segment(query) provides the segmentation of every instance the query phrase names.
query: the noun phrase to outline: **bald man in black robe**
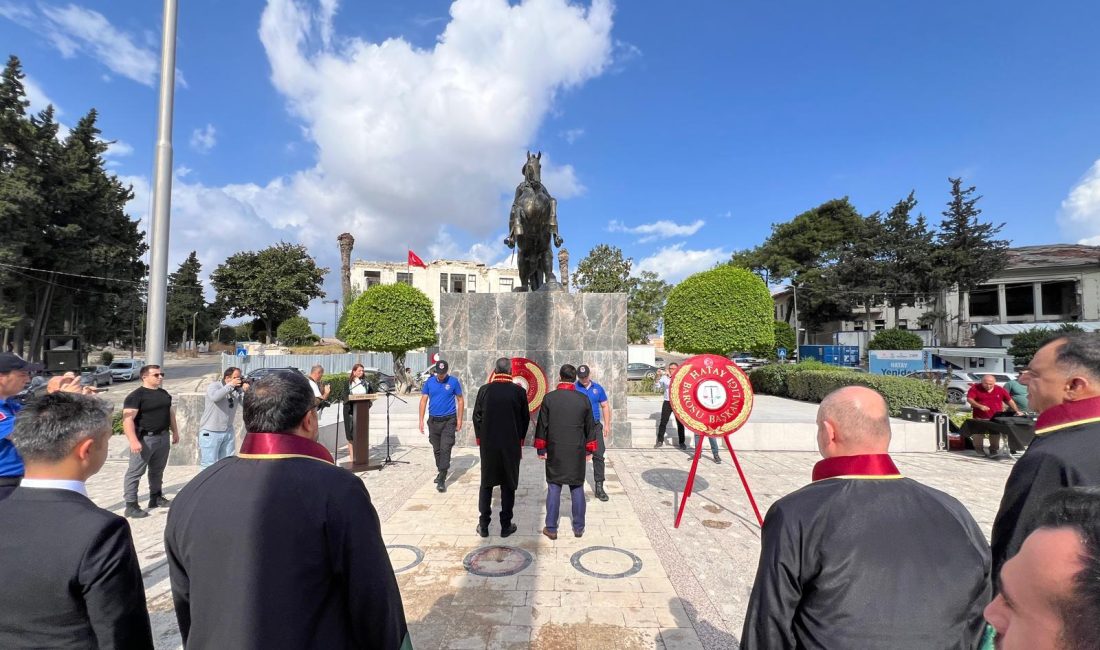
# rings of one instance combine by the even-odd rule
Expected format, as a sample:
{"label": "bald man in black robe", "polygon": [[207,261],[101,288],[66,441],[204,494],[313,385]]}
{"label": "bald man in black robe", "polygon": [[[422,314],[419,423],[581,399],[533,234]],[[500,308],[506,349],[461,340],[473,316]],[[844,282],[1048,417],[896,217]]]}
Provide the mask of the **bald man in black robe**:
{"label": "bald man in black robe", "polygon": [[814,466],[812,483],[777,501],[770,509],[763,526],[760,561],[746,616],[740,646],[743,650],[794,648],[888,648],[892,650],[976,647],[983,628],[982,610],[990,600],[990,549],[971,514],[955,498],[902,476],[887,453],[891,435],[886,405],[878,392],[854,385],[834,392],[821,403],[818,414],[818,447],[824,459]]}

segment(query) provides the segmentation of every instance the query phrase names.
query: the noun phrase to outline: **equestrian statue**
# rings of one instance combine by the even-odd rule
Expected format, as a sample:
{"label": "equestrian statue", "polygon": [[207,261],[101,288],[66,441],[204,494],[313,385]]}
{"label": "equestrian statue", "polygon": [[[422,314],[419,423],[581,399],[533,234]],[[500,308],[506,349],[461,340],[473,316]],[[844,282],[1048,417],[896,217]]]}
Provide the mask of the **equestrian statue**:
{"label": "equestrian statue", "polygon": [[541,182],[541,151],[532,156],[528,150],[526,162],[521,169],[525,180],[517,186],[509,220],[509,235],[503,242],[510,248],[518,249],[517,257],[520,285],[514,291],[562,290],[562,286],[554,277],[551,237],[555,246],[560,248],[564,242],[558,231],[556,201]]}

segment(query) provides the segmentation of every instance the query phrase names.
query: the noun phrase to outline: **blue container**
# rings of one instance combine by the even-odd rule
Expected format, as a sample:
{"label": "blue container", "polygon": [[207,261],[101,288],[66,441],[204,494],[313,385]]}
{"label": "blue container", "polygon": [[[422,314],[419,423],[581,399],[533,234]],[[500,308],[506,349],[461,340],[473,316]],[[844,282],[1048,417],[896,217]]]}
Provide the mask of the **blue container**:
{"label": "blue container", "polygon": [[858,366],[860,361],[860,346],[830,345],[801,345],[799,349],[799,361],[814,359],[832,365],[850,367]]}

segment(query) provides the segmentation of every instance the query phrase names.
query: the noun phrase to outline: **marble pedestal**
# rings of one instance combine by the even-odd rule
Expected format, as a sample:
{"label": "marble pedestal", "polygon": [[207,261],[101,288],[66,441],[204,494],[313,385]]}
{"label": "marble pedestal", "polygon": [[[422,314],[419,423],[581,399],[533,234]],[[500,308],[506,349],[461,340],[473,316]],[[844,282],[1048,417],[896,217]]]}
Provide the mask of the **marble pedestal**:
{"label": "marble pedestal", "polygon": [[467,397],[463,429],[457,436],[457,445],[474,445],[474,437],[470,417],[478,388],[485,383],[495,361],[498,357],[526,357],[538,363],[546,373],[550,391],[557,384],[559,366],[568,363],[573,365],[588,364],[592,370],[592,378],[606,388],[612,411],[613,428],[606,444],[610,447],[631,447],[631,433],[627,410],[627,294],[540,292],[449,294],[441,295],[441,317],[440,354],[451,366],[450,372],[461,380]]}

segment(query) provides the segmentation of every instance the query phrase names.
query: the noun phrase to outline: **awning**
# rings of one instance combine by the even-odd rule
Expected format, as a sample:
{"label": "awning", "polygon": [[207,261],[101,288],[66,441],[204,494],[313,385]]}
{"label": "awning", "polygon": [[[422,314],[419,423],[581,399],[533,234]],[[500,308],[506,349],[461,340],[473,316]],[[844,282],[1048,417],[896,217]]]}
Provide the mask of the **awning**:
{"label": "awning", "polygon": [[982,348],[960,347],[928,347],[924,349],[938,356],[945,357],[966,357],[989,358],[1011,359],[1014,357],[1004,348]]}

